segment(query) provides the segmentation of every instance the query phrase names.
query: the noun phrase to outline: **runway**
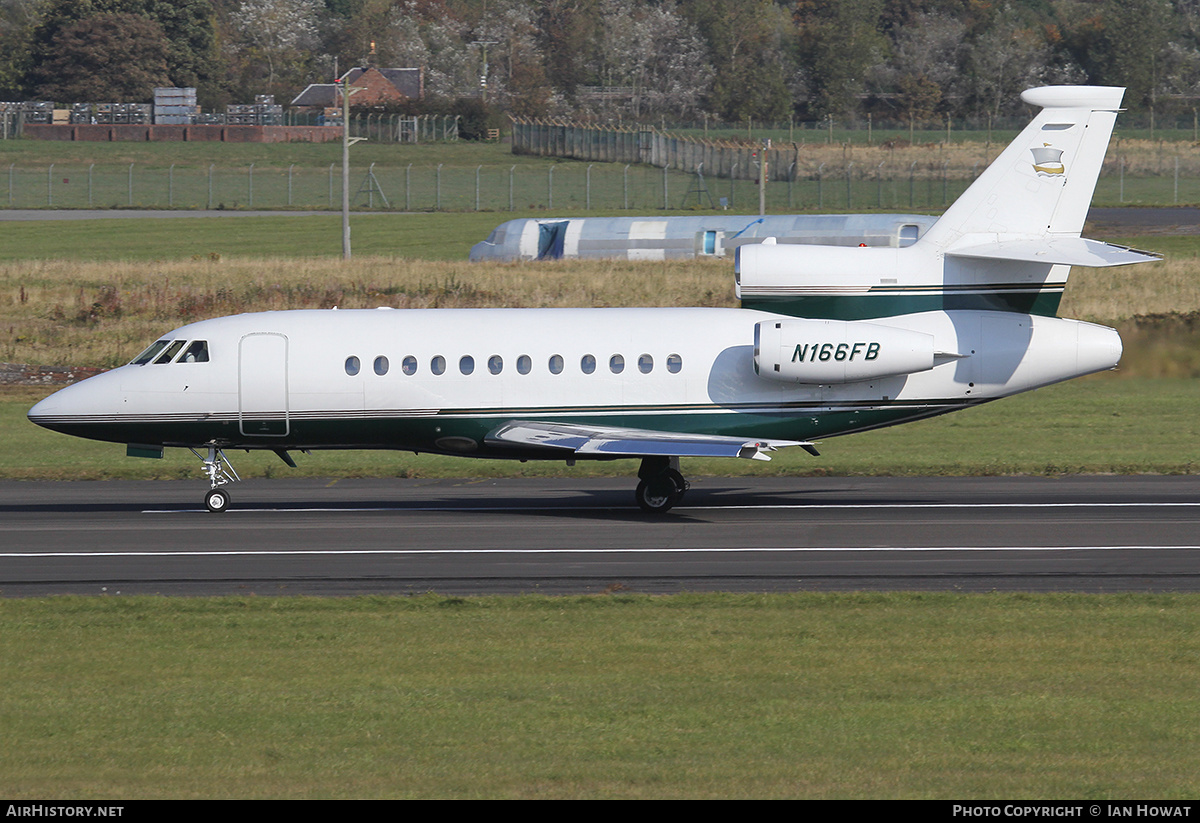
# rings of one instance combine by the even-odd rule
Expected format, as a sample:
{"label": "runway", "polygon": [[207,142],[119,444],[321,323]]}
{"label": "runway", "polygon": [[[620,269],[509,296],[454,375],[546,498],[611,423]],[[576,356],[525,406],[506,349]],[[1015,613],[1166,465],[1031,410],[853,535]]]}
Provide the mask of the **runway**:
{"label": "runway", "polygon": [[621,479],[517,479],[474,481],[370,480],[261,480],[230,486],[235,508],[221,515],[209,514],[200,503],[204,482],[0,482],[0,595],[92,594],[243,595],[454,594],[837,590],[1064,591],[1194,591],[1200,589],[1200,476],[1169,477],[967,478],[696,478],[684,502],[665,516],[645,516],[633,504],[632,481]]}

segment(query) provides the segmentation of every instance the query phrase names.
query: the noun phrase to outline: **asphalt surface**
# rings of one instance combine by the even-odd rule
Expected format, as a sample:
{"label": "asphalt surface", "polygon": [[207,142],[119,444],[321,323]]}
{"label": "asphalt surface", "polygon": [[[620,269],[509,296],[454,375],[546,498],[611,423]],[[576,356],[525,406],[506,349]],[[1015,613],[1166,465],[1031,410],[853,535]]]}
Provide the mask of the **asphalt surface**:
{"label": "asphalt surface", "polygon": [[1200,591],[1200,477],[1176,477],[966,478],[696,478],[684,502],[665,516],[646,516],[633,505],[632,481],[612,479],[445,481],[395,480],[264,480],[232,485],[233,508],[218,516],[202,509],[203,482],[0,482],[0,597],[57,594],[404,594],[434,591],[446,594],[841,590]]}

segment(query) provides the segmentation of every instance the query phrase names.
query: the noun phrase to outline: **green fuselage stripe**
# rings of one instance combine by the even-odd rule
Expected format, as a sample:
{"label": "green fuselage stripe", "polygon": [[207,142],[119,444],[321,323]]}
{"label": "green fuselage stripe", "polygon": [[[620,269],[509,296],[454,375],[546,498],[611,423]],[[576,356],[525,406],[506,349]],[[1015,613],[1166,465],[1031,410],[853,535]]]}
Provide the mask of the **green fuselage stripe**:
{"label": "green fuselage stripe", "polygon": [[932,311],[970,310],[1011,312],[1052,317],[1057,314],[1063,291],[1060,287],[1036,291],[1001,290],[974,292],[943,291],[928,293],[874,292],[857,295],[766,295],[744,294],[741,302],[742,308],[811,319],[861,320]]}
{"label": "green fuselage stripe", "polygon": [[422,417],[358,414],[351,416],[310,414],[290,419],[286,436],[243,435],[237,418],[214,420],[156,420],[144,418],[93,420],[78,418],[42,422],[46,427],[72,435],[113,442],[176,446],[212,443],[226,447],[284,449],[368,448],[471,454],[475,456],[564,459],[562,450],[527,449],[485,444],[486,435],[505,422],[524,419],[610,427],[622,427],[690,434],[711,434],[766,439],[805,441],[885,426],[954,411],[982,401],[961,399],[913,403],[807,404],[803,407],[729,411],[710,407],[685,411],[670,407],[653,414],[644,409],[626,411],[586,409],[548,411],[544,409],[448,410]]}

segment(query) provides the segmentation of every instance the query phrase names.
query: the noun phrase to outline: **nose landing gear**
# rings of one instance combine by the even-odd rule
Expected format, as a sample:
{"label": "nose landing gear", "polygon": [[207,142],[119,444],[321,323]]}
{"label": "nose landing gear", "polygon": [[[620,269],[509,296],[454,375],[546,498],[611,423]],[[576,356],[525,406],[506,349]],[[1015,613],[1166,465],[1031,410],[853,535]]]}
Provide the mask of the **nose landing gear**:
{"label": "nose landing gear", "polygon": [[207,450],[207,457],[203,456],[193,448],[188,449],[203,462],[203,469],[210,482],[210,489],[205,496],[205,505],[210,512],[218,513],[226,511],[231,499],[228,491],[219,487],[241,480],[222,450],[214,446],[209,446]]}

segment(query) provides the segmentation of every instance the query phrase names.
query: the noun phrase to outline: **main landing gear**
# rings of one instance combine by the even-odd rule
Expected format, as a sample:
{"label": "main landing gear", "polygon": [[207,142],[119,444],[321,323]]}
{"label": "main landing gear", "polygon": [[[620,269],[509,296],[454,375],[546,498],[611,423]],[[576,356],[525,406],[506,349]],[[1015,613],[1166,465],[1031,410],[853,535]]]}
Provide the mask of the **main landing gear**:
{"label": "main landing gear", "polygon": [[210,512],[218,513],[226,511],[231,499],[228,491],[219,487],[241,480],[222,450],[214,446],[208,446],[206,458],[193,448],[188,449],[198,458],[202,461],[204,471],[208,477],[210,484],[210,489],[205,496],[205,504]]}
{"label": "main landing gear", "polygon": [[690,486],[679,470],[679,459],[675,457],[656,457],[644,457],[638,473],[640,480],[635,493],[638,505],[645,512],[653,514],[663,514],[679,503]]}

